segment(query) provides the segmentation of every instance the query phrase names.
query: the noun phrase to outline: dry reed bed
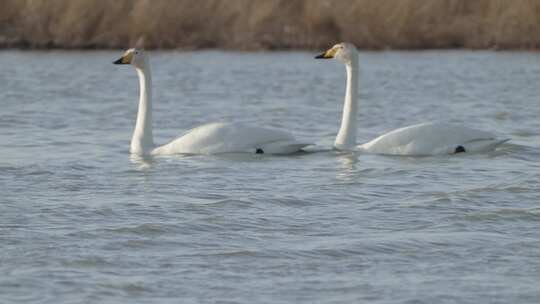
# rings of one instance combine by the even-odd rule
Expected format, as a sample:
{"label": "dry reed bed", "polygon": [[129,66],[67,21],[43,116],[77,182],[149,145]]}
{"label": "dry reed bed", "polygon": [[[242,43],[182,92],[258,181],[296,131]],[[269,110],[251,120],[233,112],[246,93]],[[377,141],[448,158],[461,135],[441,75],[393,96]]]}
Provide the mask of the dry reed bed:
{"label": "dry reed bed", "polygon": [[0,11],[0,47],[57,48],[123,48],[133,45],[143,37],[146,48],[204,48],[255,49],[317,48],[325,47],[339,41],[351,41],[363,48],[397,48],[406,49],[429,48],[540,48],[540,0],[173,0],[2,0],[3,5]]}

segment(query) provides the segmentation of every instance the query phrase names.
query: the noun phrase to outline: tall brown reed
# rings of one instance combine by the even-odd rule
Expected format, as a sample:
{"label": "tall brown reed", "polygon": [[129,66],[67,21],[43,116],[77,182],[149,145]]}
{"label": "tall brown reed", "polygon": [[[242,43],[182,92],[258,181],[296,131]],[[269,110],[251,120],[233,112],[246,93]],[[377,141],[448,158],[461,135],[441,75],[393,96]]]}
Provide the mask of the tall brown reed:
{"label": "tall brown reed", "polygon": [[202,48],[215,47],[237,49],[322,48],[339,41],[350,41],[362,48],[452,48],[456,47],[475,48],[540,48],[540,1],[536,0],[262,0],[23,0],[2,0],[0,12],[0,46],[43,48],[123,48],[133,45],[142,38],[146,48]]}

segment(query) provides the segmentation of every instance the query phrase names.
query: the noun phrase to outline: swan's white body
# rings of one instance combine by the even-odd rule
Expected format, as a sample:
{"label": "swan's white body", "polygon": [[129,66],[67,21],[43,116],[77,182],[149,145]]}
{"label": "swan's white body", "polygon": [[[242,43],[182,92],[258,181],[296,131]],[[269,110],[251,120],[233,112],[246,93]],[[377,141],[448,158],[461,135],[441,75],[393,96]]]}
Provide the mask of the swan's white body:
{"label": "swan's white body", "polygon": [[397,155],[429,155],[452,154],[459,152],[485,152],[491,150],[508,139],[499,140],[491,133],[450,124],[442,123],[424,123],[397,129],[380,136],[364,144],[357,146],[358,150],[371,153]]}
{"label": "swan's white body", "polygon": [[339,150],[355,150],[370,153],[396,155],[428,155],[451,154],[462,152],[483,152],[493,150],[499,145],[507,141],[509,139],[498,139],[491,133],[445,123],[423,123],[394,130],[359,146],[356,145],[357,115],[358,102],[357,98],[358,74],[358,54],[354,45],[347,43],[341,43],[315,58],[337,58],[345,64],[347,72],[347,85],[341,126],[333,146]]}
{"label": "swan's white body", "polygon": [[178,138],[162,146],[154,146],[152,130],[152,109],[151,74],[148,60],[142,51],[130,49],[114,64],[131,64],[135,66],[139,77],[140,87],[140,97],[136,123],[131,142],[130,150],[131,154],[146,155],[199,154],[235,153],[255,153],[288,154],[297,152],[309,144],[302,143],[295,140],[293,136],[286,132],[267,128],[249,126],[244,124],[236,123],[212,123],[203,125],[188,131]]}
{"label": "swan's white body", "polygon": [[249,126],[238,123],[210,123],[198,127],[188,131],[182,136],[165,145],[153,149],[151,153],[159,155],[176,154],[180,153],[184,154],[213,154],[235,152],[243,152],[254,153],[261,152],[275,154],[287,154],[297,152],[307,144],[298,143],[293,136],[286,132],[278,130]]}

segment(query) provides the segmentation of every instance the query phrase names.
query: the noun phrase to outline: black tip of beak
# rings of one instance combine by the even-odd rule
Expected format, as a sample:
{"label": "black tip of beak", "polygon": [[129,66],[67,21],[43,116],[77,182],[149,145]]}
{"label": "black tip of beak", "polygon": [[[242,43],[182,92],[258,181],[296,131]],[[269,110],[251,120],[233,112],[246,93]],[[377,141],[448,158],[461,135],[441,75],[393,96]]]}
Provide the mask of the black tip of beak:
{"label": "black tip of beak", "polygon": [[122,58],[119,59],[113,62],[113,64],[124,64],[122,62]]}
{"label": "black tip of beak", "polygon": [[323,54],[318,55],[313,58],[317,59],[330,59],[326,57],[325,56],[324,52]]}

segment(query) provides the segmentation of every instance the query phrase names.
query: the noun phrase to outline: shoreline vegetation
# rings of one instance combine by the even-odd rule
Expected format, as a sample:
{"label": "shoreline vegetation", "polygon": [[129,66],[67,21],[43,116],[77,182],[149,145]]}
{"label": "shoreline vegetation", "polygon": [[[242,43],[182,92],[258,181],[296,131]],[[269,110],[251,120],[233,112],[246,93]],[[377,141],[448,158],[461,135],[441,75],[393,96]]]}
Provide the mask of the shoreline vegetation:
{"label": "shoreline vegetation", "polygon": [[540,1],[536,0],[258,0],[17,0],[3,0],[0,16],[0,48],[43,49],[115,49],[136,46],[151,49],[199,49],[214,48],[240,50],[271,50],[327,48],[340,41],[349,41],[364,49],[430,49],[453,48],[486,49],[540,49]]}

